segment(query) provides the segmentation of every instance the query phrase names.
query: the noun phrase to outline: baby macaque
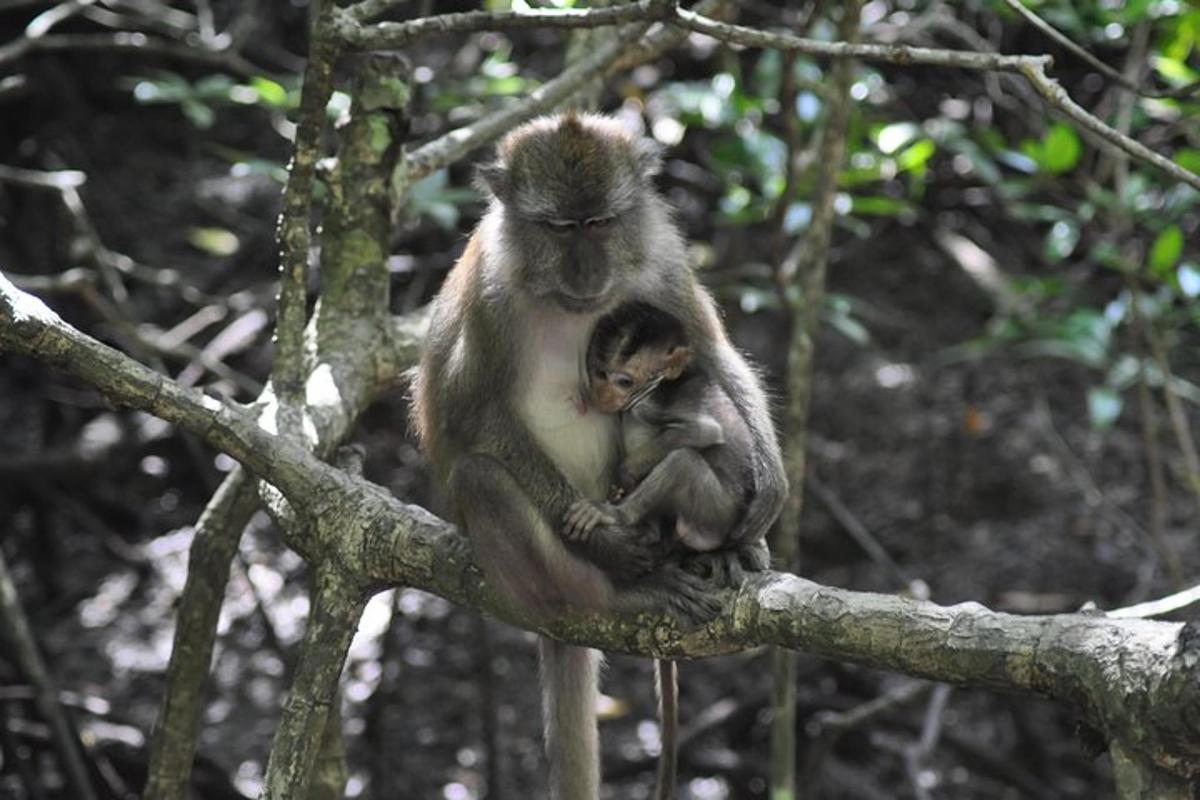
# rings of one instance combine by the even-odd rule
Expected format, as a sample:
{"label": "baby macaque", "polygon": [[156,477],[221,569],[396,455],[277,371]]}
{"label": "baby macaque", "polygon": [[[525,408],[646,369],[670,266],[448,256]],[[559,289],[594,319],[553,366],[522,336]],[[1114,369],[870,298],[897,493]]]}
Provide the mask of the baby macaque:
{"label": "baby macaque", "polygon": [[580,501],[573,504],[565,516],[565,538],[574,541],[587,541],[599,525],[637,526],[648,520],[674,518],[674,540],[688,550],[706,552],[726,546],[736,523],[742,518],[753,491],[751,433],[726,392],[692,361],[682,324],[670,315],[644,302],[626,303],[596,324],[586,359],[589,382],[584,401],[601,413],[620,413],[622,450],[617,502]]}

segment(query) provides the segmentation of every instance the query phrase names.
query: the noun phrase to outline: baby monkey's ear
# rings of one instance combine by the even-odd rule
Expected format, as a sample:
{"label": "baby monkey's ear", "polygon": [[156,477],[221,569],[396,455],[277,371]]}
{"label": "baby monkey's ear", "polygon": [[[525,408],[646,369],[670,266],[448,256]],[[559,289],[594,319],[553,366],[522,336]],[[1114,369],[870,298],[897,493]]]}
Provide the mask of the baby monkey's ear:
{"label": "baby monkey's ear", "polygon": [[690,362],[691,358],[690,348],[683,346],[675,346],[668,352],[664,363],[663,376],[665,380],[674,380],[679,378]]}

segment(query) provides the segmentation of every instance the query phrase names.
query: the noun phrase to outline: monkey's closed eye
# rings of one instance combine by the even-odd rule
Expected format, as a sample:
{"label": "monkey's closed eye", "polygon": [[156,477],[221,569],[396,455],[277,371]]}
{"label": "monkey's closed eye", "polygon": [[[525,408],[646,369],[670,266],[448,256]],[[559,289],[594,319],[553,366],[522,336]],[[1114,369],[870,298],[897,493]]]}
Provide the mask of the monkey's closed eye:
{"label": "monkey's closed eye", "polygon": [[584,224],[589,228],[602,228],[607,226],[613,221],[614,217],[595,217],[586,220]]}
{"label": "monkey's closed eye", "polygon": [[543,221],[544,225],[556,233],[568,233],[575,230],[579,227],[580,223],[575,220],[565,220],[552,219]]}

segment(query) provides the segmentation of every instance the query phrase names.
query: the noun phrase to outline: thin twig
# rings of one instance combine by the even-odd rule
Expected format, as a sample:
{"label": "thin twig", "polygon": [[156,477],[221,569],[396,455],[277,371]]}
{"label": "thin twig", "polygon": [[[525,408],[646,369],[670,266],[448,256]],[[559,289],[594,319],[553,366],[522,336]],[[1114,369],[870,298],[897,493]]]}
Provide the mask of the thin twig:
{"label": "thin twig", "polygon": [[304,330],[307,319],[307,282],[311,240],[310,219],[312,190],[325,120],[325,110],[333,89],[333,67],[340,48],[331,30],[335,0],[324,0],[311,34],[310,56],[304,74],[292,157],[287,184],[283,192],[277,236],[281,251],[280,264],[281,279],[275,332],[276,356],[272,371],[272,380],[280,399],[288,433],[298,436],[300,407],[303,397],[304,367],[303,360]]}
{"label": "thin twig", "polygon": [[432,35],[467,32],[537,28],[589,28],[668,18],[675,4],[670,0],[643,0],[615,6],[584,9],[542,9],[522,11],[472,11],[419,18],[405,22],[381,22],[367,28],[358,24],[380,14],[379,2],[368,0],[343,11],[334,24],[349,46],[371,49],[389,49],[401,47],[416,39]]}
{"label": "thin twig", "polygon": [[1200,176],[1186,169],[1109,126],[1074,102],[1065,89],[1045,73],[1054,60],[1046,55],[1008,55],[887,45],[819,41],[781,33],[773,33],[716,21],[682,8],[676,10],[676,21],[691,30],[736,44],[838,58],[852,58],[904,65],[930,65],[975,70],[1014,72],[1025,77],[1045,102],[1079,125],[1131,155],[1157,168],[1172,178],[1200,190]]}
{"label": "thin twig", "polygon": [[842,712],[826,711],[816,714],[813,719],[817,732],[805,750],[803,769],[800,773],[800,785],[808,787],[815,795],[819,792],[824,762],[840,738],[846,733],[865,724],[894,709],[913,701],[931,690],[935,684],[918,681],[910,681],[903,683],[884,694]]}
{"label": "thin twig", "polygon": [[[826,292],[826,276],[835,212],[838,173],[842,164],[851,105],[850,91],[855,65],[851,60],[838,60],[828,72],[833,94],[821,129],[814,168],[811,223],[793,251],[804,249],[804,258],[788,259],[776,265],[776,279],[790,316],[790,335],[785,376],[788,400],[784,413],[783,430],[784,467],[790,487],[771,542],[774,560],[785,569],[798,571],[800,556],[800,536],[807,462],[808,420],[810,411],[818,321]],[[771,794],[788,796],[794,791],[796,776],[796,692],[797,654],[777,647],[771,651],[772,707],[774,712],[769,737]],[[852,41],[858,32],[861,1],[844,2],[838,28],[839,36]],[[800,290],[799,302],[790,301],[787,289],[796,284]]]}
{"label": "thin twig", "polygon": [[1173,179],[1184,182],[1196,189],[1200,189],[1200,176],[1180,166],[1168,158],[1148,148],[1137,141],[1111,127],[1075,103],[1063,87],[1056,81],[1047,76],[1043,65],[1025,64],[1018,69],[1031,83],[1036,91],[1051,105],[1071,120],[1134,157],[1157,168]]}
{"label": "thin twig", "polygon": [[833,489],[817,477],[814,471],[809,471],[806,476],[806,482],[809,489],[840,525],[868,556],[871,560],[888,571],[898,586],[909,587],[913,582],[905,569],[896,562],[873,534],[845,504]]}
{"label": "thin twig", "polygon": [[[658,57],[677,46],[688,36],[688,31],[674,24],[657,23],[638,41],[630,45],[617,61],[610,65],[605,74],[605,78],[633,69]],[[702,0],[693,7],[695,11],[715,19],[723,20],[736,11],[734,0]]]}
{"label": "thin twig", "polygon": [[44,660],[39,652],[29,621],[22,607],[6,562],[0,552],[0,623],[9,642],[9,652],[22,675],[35,689],[35,701],[39,712],[50,727],[53,744],[61,760],[67,783],[81,800],[96,800],[96,795],[83,755],[82,746],[75,728],[60,702]]}
{"label": "thin twig", "polygon": [[830,58],[851,58],[909,66],[916,65],[941,66],[980,71],[999,71],[1018,72],[1023,65],[1048,65],[1053,63],[1052,57],[1047,55],[1007,55],[955,50],[865,43],[831,42],[806,38],[787,33],[769,32],[715,20],[691,10],[677,8],[674,22],[690,30],[724,41],[749,47],[789,51]]}
{"label": "thin twig", "polygon": [[1195,81],[1181,87],[1165,91],[1143,86],[1109,65],[1059,31],[1018,0],[1005,0],[1006,4],[1015,12],[1054,41],[1107,77],[1126,89],[1146,97],[1172,99],[1186,97],[1200,90],[1200,81]]}
{"label": "thin twig", "polygon": [[213,50],[202,47],[194,47],[149,36],[139,31],[119,31],[111,33],[69,34],[52,34],[36,38],[23,37],[0,47],[0,65],[4,65],[33,52],[51,52],[77,50],[107,50],[121,52],[135,52],[197,62],[221,68],[239,77],[253,77],[263,72],[234,52]]}
{"label": "thin twig", "polygon": [[491,141],[526,119],[556,107],[622,56],[629,43],[637,40],[646,29],[647,24],[636,24],[622,29],[618,36],[566,70],[557,78],[544,84],[522,99],[469,125],[456,129],[410,152],[406,160],[409,179],[414,182],[427,175],[460,159],[472,150]]}
{"label": "thin twig", "polygon": [[1193,604],[1200,602],[1200,584],[1192,587],[1158,599],[1108,611],[1105,616],[1112,618],[1151,618],[1181,610]]}
{"label": "thin twig", "polygon": [[1143,327],[1143,331],[1148,340],[1152,357],[1161,376],[1163,397],[1167,408],[1168,416],[1177,444],[1183,456],[1185,473],[1185,484],[1195,497],[1200,501],[1200,457],[1187,413],[1174,386],[1173,375],[1168,354],[1161,336],[1152,321],[1147,320]]}
{"label": "thin twig", "polygon": [[45,35],[55,26],[79,13],[96,0],[68,0],[36,16],[25,26],[24,35],[29,38],[34,39]]}

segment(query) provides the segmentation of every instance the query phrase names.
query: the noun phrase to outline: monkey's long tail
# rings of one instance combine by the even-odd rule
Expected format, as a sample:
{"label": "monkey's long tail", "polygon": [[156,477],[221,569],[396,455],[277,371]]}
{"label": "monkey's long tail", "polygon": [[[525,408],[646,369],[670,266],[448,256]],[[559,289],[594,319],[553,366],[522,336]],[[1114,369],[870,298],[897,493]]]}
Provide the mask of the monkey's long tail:
{"label": "monkey's long tail", "polygon": [[596,651],[567,645],[543,637],[540,641],[543,682],[543,709],[545,728],[545,744],[550,771],[550,796],[552,800],[597,800],[599,793],[599,757],[598,734],[595,708],[601,655]]}
{"label": "monkey's long tail", "polygon": [[669,660],[655,660],[656,681],[659,698],[659,715],[661,730],[661,749],[659,762],[655,800],[674,800],[677,779],[678,715],[677,676],[677,663]]}

